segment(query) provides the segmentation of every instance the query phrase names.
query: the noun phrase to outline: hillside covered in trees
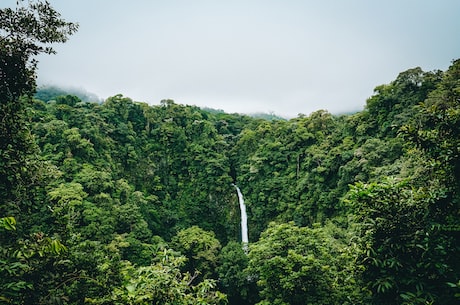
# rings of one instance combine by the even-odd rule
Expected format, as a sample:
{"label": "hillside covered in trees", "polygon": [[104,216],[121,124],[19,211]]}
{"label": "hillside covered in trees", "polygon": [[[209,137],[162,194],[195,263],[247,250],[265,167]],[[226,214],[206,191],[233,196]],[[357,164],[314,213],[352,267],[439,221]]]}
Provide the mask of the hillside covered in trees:
{"label": "hillside covered in trees", "polygon": [[[22,11],[2,10],[2,20],[9,16],[10,25],[33,9],[41,11],[50,28],[49,32],[38,31],[43,25],[16,34],[18,27],[12,26],[10,35],[0,38],[0,303],[11,304],[412,304],[456,304],[460,297],[459,241],[460,237],[460,60],[454,60],[448,70],[427,72],[417,68],[401,72],[392,83],[377,86],[361,112],[337,116],[322,110],[288,120],[259,118],[183,105],[167,99],[156,105],[134,101],[120,94],[103,101],[82,101],[79,97],[44,88],[35,91],[35,64],[29,60],[41,52],[52,52],[40,44],[62,42],[76,30],[76,25],[60,20],[51,7],[44,5]],[[249,242],[247,250],[241,245],[239,204],[234,185],[238,185],[244,195],[248,210]],[[0,23],[3,31],[8,24]]]}

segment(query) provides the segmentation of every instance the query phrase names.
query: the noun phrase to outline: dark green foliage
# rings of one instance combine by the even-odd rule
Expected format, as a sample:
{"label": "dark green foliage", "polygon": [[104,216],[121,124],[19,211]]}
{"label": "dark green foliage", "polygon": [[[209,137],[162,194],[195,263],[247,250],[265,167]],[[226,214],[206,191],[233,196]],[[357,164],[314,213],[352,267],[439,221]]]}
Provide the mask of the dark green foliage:
{"label": "dark green foliage", "polygon": [[257,290],[256,283],[251,280],[249,271],[247,269],[249,263],[249,259],[243,248],[242,244],[231,240],[221,251],[219,257],[219,265],[217,269],[220,281],[220,285],[223,292],[227,294],[230,304],[254,304],[257,300]]}
{"label": "dark green foliage", "polygon": [[0,209],[0,214],[17,215],[21,212],[27,212],[31,207],[24,202],[27,201],[25,188],[33,188],[41,178],[39,173],[45,171],[35,155],[37,151],[28,127],[28,114],[25,109],[30,105],[30,98],[35,87],[35,73],[36,63],[32,57],[41,53],[52,53],[53,49],[47,45],[51,43],[65,42],[68,36],[77,30],[77,25],[64,21],[54,9],[45,1],[30,1],[26,7],[21,1],[17,1],[22,5],[15,9],[5,8],[0,10],[0,115],[2,119],[0,123],[0,191],[5,202],[4,208]]}
{"label": "dark green foliage", "polygon": [[[75,32],[77,25],[62,20],[57,12],[45,1],[30,1],[23,5],[23,1],[17,1],[22,5],[15,9],[5,8],[0,10],[0,169],[0,216],[5,229],[16,229],[8,232],[0,231],[0,274],[0,299],[2,303],[19,304],[36,304],[44,302],[48,303],[51,297],[52,287],[57,284],[55,279],[59,277],[62,258],[66,249],[57,238],[51,237],[36,229],[44,227],[48,214],[42,204],[45,194],[43,187],[47,179],[56,172],[39,158],[39,152],[29,128],[30,118],[28,108],[31,104],[31,96],[35,87],[35,74],[36,62],[33,57],[41,53],[52,53],[53,49],[47,44],[58,42],[65,42],[68,36]],[[12,227],[11,218],[18,222]]]}
{"label": "dark green foliage", "polygon": [[405,189],[403,183],[390,182],[380,184],[374,183],[369,185],[357,184],[350,192],[349,199],[355,206],[357,210],[357,222],[361,224],[363,255],[362,261],[365,267],[364,279],[369,285],[369,289],[375,294],[376,304],[400,304],[402,300],[400,294],[419,291],[426,285],[417,277],[425,266],[410,263],[418,261],[427,252],[425,238],[428,233],[423,219],[426,212],[426,205],[417,202],[417,196],[410,188]]}

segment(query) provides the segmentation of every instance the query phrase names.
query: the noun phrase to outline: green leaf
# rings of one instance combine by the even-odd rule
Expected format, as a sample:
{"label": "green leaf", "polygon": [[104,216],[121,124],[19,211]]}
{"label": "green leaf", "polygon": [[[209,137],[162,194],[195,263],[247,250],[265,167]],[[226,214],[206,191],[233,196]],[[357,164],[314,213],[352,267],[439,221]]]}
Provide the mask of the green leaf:
{"label": "green leaf", "polygon": [[2,217],[4,218],[0,218],[0,225],[5,229],[9,231],[17,230],[16,229],[16,221],[14,217]]}

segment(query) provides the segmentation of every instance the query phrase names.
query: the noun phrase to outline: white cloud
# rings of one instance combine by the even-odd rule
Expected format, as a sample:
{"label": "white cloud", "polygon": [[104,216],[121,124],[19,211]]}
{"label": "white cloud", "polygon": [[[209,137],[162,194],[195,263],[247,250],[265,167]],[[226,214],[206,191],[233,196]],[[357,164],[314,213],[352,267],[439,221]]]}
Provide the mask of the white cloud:
{"label": "white cloud", "polygon": [[388,1],[384,3],[365,1],[231,1],[86,1],[60,1],[51,1],[65,18],[80,22],[81,30],[65,44],[59,47],[57,56],[41,58],[39,76],[41,81],[80,87],[104,97],[121,93],[134,99],[156,103],[165,98],[171,98],[180,103],[213,107],[235,112],[269,111],[290,116],[325,108],[333,112],[360,110],[376,85],[389,82],[405,69],[420,66],[426,70],[447,68],[451,60],[460,54],[460,42],[455,38],[460,22],[454,13],[460,11],[460,3],[456,1],[431,2],[427,1]]}

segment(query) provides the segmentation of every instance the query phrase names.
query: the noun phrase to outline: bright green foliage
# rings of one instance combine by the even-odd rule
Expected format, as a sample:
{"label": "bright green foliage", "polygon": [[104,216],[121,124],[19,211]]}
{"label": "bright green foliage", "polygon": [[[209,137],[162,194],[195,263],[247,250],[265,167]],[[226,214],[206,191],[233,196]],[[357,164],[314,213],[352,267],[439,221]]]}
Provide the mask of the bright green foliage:
{"label": "bright green foliage", "polygon": [[123,278],[122,286],[114,288],[110,296],[102,300],[86,298],[86,302],[94,304],[133,304],[146,305],[150,304],[191,305],[200,304],[204,305],[217,304],[226,304],[226,299],[225,295],[215,290],[216,284],[214,280],[205,280],[196,284],[193,283],[194,277],[187,273],[181,273],[180,268],[184,263],[186,259],[181,256],[177,257],[171,251],[166,249],[158,254],[156,262],[148,266],[136,268],[128,262],[125,263],[121,271]]}
{"label": "bright green foliage", "polygon": [[78,216],[78,207],[83,204],[83,199],[88,195],[83,191],[83,187],[77,183],[66,183],[60,185],[48,192],[49,201],[54,204],[51,208],[53,215],[55,218],[63,228],[63,230],[69,232],[67,233],[72,233]]}
{"label": "bright green foliage", "polygon": [[70,96],[56,98],[56,102],[45,104],[36,103],[36,114],[43,118],[37,118],[36,131],[39,136],[39,144],[48,160],[60,168],[66,181],[81,183],[88,194],[88,201],[93,202],[102,193],[109,195],[116,193],[114,181],[123,178],[136,191],[140,191],[157,205],[142,205],[142,209],[151,230],[167,238],[171,237],[177,230],[198,223],[205,229],[215,229],[217,236],[224,241],[232,234],[236,237],[238,224],[230,215],[229,209],[234,201],[231,183],[229,158],[225,155],[227,144],[217,132],[212,122],[206,120],[204,112],[195,107],[183,107],[166,100],[161,106],[151,107],[145,104],[136,103],[120,95],[110,98],[102,105],[76,101]]}
{"label": "bright green foliage", "polygon": [[242,131],[235,151],[243,156],[239,164],[239,170],[242,174],[238,176],[238,182],[245,195],[252,230],[250,232],[252,240],[256,240],[270,221],[293,221],[300,225],[310,225],[344,213],[346,208],[340,203],[340,198],[344,196],[348,190],[348,185],[357,181],[378,179],[382,173],[394,173],[400,171],[398,160],[402,154],[402,139],[385,139],[356,137],[356,120],[362,121],[358,115],[347,117],[335,117],[325,111],[320,111],[304,116],[288,121],[262,122],[254,130],[249,128]]}
{"label": "bright green foliage", "polygon": [[[305,209],[296,211],[296,221],[301,224],[308,224],[316,221],[318,214],[333,214],[337,208],[330,206],[327,200],[318,200],[324,192],[324,185],[319,193],[319,187],[315,187],[322,178],[316,177],[316,173],[321,174],[329,169],[326,164],[321,164],[318,157],[318,162],[312,163],[311,154],[321,153],[325,158],[325,152],[317,147],[322,143],[331,143],[325,141],[335,127],[337,122],[330,114],[324,111],[319,111],[308,117],[302,117],[288,121],[262,122],[256,126],[254,130],[248,129],[243,130],[236,148],[237,154],[241,154],[238,182],[245,196],[252,228],[250,239],[257,239],[259,233],[263,231],[269,222],[279,217],[285,220],[292,220],[292,209]],[[312,170],[315,166],[319,166],[319,171]],[[245,189],[245,185],[252,187]]]}
{"label": "bright green foliage", "polygon": [[359,299],[354,300],[356,288],[352,279],[352,274],[347,274],[348,280],[343,279],[344,274],[351,271],[352,257],[347,257],[346,248],[342,241],[336,239],[324,229],[318,226],[312,228],[296,226],[291,222],[282,224],[271,223],[267,230],[263,232],[259,241],[250,245],[249,260],[249,272],[260,288],[260,294],[262,301],[258,304],[354,304],[359,303]]}
{"label": "bright green foliage", "polygon": [[5,230],[10,230],[8,231],[15,230],[16,230],[16,221],[14,217],[3,217],[1,218],[0,219],[0,228],[2,228]]}
{"label": "bright green foliage", "polygon": [[208,278],[216,278],[216,271],[218,255],[221,247],[220,242],[215,238],[215,234],[212,232],[206,231],[196,226],[191,227],[180,231],[173,237],[171,243],[172,248],[178,251],[187,258],[186,262],[184,266],[184,270],[192,274],[199,273],[201,278],[207,279]]}

